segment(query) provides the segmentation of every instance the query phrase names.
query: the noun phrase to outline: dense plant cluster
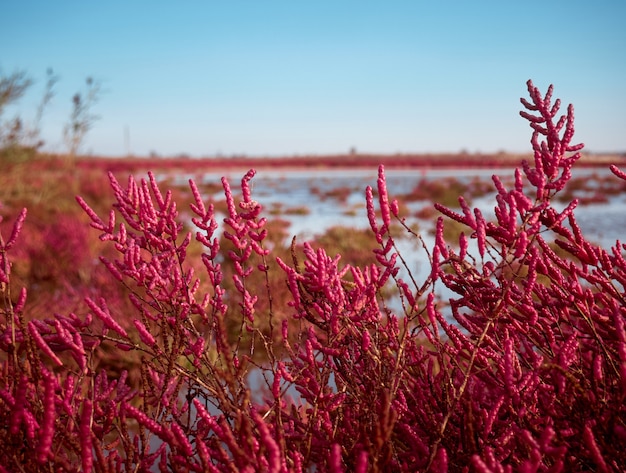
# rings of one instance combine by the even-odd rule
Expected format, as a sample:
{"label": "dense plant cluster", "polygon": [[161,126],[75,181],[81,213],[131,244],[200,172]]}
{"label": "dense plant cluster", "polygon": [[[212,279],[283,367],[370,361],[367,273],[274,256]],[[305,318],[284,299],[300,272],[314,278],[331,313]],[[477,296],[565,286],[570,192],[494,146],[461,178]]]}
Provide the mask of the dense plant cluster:
{"label": "dense plant cluster", "polygon": [[[419,238],[400,216],[400,204],[389,197],[382,165],[379,170],[377,189],[366,189],[367,214],[376,243],[374,264],[349,265],[320,246],[292,244],[291,255],[276,257],[270,231],[274,231],[251,192],[252,170],[241,181],[241,198],[237,202],[227,179],[222,179],[228,218],[218,223],[214,203],[205,201],[193,179],[189,183],[194,201],[189,211],[179,211],[171,191],[163,193],[153,173],[144,181],[130,177],[125,186],[110,174],[116,204],[104,218],[82,197],[77,199],[110,251],[100,259],[114,283],[124,287],[128,306],[95,293],[85,298],[86,308],[41,319],[28,317],[26,290],[12,283],[10,257],[27,216],[25,209],[0,241],[0,362],[0,471],[331,471],[480,471],[621,471],[626,464],[626,262],[621,241],[608,250],[586,241],[575,219],[576,199],[559,211],[552,203],[568,181],[582,145],[573,145],[574,119],[572,106],[559,118],[560,100],[552,101],[552,86],[544,97],[529,80],[530,100],[521,99],[533,133],[534,162],[525,162],[509,189],[495,176],[497,206],[492,220],[460,198],[455,210],[440,204],[435,243],[426,253],[432,269],[426,281],[416,281],[396,246],[397,224]],[[131,382],[126,371],[107,370],[103,352],[140,359],[138,381]],[[464,227],[457,241],[445,241],[444,229],[451,221]],[[277,276],[288,290],[287,300],[272,297]],[[437,296],[442,286],[457,294],[446,301]],[[386,305],[390,284],[395,289],[396,305]],[[626,173],[611,167],[618,179],[626,179]],[[198,231],[186,231],[191,221]]]}

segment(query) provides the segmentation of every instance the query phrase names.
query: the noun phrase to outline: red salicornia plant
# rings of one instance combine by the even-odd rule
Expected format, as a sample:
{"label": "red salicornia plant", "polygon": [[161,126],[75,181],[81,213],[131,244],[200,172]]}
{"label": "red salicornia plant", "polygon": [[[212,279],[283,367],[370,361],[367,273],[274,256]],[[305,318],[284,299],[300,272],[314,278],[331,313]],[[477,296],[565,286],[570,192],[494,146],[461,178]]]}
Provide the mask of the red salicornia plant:
{"label": "red salicornia plant", "polygon": [[[463,471],[496,472],[622,471],[626,466],[626,248],[619,240],[608,250],[586,240],[575,218],[576,199],[560,210],[553,206],[554,197],[566,186],[582,146],[571,144],[574,131],[573,107],[559,117],[560,100],[552,101],[552,86],[544,97],[530,81],[522,115],[531,124],[534,160],[517,169],[510,189],[494,176],[497,205],[492,219],[460,197],[460,212],[441,205],[434,247],[424,250],[432,269],[426,280],[418,281],[400,253],[394,237],[398,224],[420,240],[400,214],[398,202],[389,197],[382,165],[379,171],[377,190],[365,190],[369,221],[378,246],[373,249],[377,263],[360,267],[342,263],[341,258],[294,240],[290,258],[275,257],[261,205],[251,197],[252,170],[241,181],[241,198],[235,198],[227,179],[222,179],[228,216],[219,223],[214,205],[204,200],[193,180],[189,182],[193,200],[190,211],[179,214],[171,192],[163,192],[154,176],[124,185],[109,175],[116,202],[108,217],[100,217],[83,198],[77,198],[104,243],[113,246],[117,256],[101,260],[111,274],[110,284],[123,285],[132,303],[131,313],[120,313],[121,304],[98,297],[86,298],[85,314],[57,314],[45,320],[31,319],[25,311],[26,291],[12,286],[10,254],[27,214],[23,210],[5,239],[0,237],[0,471],[191,471],[226,472]],[[108,368],[104,353],[123,359],[132,356],[141,360],[137,382]],[[291,296],[285,308],[272,298],[271,271],[279,271]],[[450,219],[465,229],[456,242],[444,240],[444,229]],[[387,306],[390,285],[396,289],[396,303]],[[626,173],[611,167],[617,178],[626,179]],[[224,263],[235,269],[226,274]]]}

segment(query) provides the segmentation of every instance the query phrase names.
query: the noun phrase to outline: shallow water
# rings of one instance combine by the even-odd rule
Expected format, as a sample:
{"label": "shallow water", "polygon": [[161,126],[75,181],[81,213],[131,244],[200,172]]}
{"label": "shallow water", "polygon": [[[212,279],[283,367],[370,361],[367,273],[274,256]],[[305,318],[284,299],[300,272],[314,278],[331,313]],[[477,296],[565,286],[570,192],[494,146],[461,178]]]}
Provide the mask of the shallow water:
{"label": "shallow water", "polygon": [[[267,209],[277,206],[283,210],[305,207],[310,211],[306,215],[284,212],[279,215],[291,223],[289,234],[297,236],[299,240],[306,240],[324,232],[330,227],[339,225],[357,228],[369,228],[365,204],[365,188],[369,185],[376,189],[377,173],[375,169],[301,170],[260,170],[252,181],[252,196]],[[617,239],[626,240],[626,194],[609,197],[608,203],[581,205],[574,211],[578,222],[588,239],[606,247],[614,245]],[[385,172],[390,199],[409,192],[423,179],[455,178],[466,183],[476,178],[490,182],[494,172],[504,179],[513,178],[513,169],[406,170],[390,169]],[[480,208],[485,216],[492,216],[495,205],[495,188],[493,194],[473,199],[472,206]],[[601,177],[612,175],[608,169],[583,169],[574,170],[574,176],[597,175]],[[344,202],[334,198],[323,198],[323,194],[347,187],[351,191]],[[427,229],[434,222],[422,221],[409,217],[407,221],[418,223],[423,230],[423,236],[428,240]],[[242,176],[242,172],[231,172],[226,175],[234,190]],[[223,173],[214,172],[203,175],[203,182],[219,182]],[[411,214],[432,203],[426,201],[409,202]],[[564,207],[557,203],[555,207]]]}
{"label": "shallow water", "polygon": [[[291,222],[285,244],[289,244],[294,234],[300,243],[311,240],[334,226],[358,228],[369,228],[365,200],[365,188],[369,185],[376,189],[377,173],[376,169],[302,170],[278,170],[260,170],[252,181],[252,197],[264,206],[263,216],[269,219],[277,217]],[[462,182],[470,182],[478,179],[490,183],[493,188],[487,195],[471,198],[471,207],[478,207],[487,219],[494,219],[495,191],[491,177],[495,172],[501,177],[507,188],[512,184],[514,169],[404,170],[388,169],[385,174],[390,199],[410,192],[420,181],[455,178]],[[581,205],[575,210],[576,219],[587,239],[608,249],[619,240],[626,241],[626,194],[609,196],[608,203]],[[413,237],[397,240],[398,247],[407,264],[406,268],[401,269],[400,277],[408,282],[410,275],[420,286],[427,278],[431,269],[425,248],[431,252],[434,245],[434,228],[437,215],[427,220],[415,217],[416,212],[425,207],[432,207],[433,203],[425,199],[408,202],[409,216],[405,219],[411,228],[418,229],[426,248]],[[583,169],[575,170],[574,176],[593,176],[617,178],[607,169]],[[238,188],[243,172],[231,172],[227,176],[234,193]],[[223,174],[215,172],[202,176],[202,182],[219,183]],[[326,194],[345,187],[350,191],[344,200],[330,197]],[[441,301],[455,296],[440,285],[435,289]],[[289,209],[308,208],[308,214],[290,213]],[[470,240],[470,252],[477,254],[475,240]],[[554,202],[555,208],[560,209],[566,207],[564,203]],[[215,192],[216,199],[223,199],[222,192]],[[596,181],[589,179],[589,188],[593,187]],[[377,197],[374,204],[378,206]]]}

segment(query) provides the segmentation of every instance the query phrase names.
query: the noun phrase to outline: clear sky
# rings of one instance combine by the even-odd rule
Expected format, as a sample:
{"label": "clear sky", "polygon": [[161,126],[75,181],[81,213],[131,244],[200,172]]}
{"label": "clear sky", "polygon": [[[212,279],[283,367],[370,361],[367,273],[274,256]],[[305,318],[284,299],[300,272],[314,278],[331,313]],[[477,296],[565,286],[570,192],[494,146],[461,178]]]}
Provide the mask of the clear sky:
{"label": "clear sky", "polygon": [[63,152],[62,129],[70,114],[72,95],[83,88],[85,78],[92,75],[105,89],[93,111],[101,117],[85,140],[84,152],[108,155],[187,154],[194,156],[222,154],[273,155],[345,153],[353,146],[360,152],[454,152],[529,151],[530,131],[519,114],[519,96],[526,96],[527,78],[543,89],[553,82],[556,96],[576,106],[578,140],[586,143],[588,151],[626,151],[626,0],[427,1],[361,0],[105,1],[0,1],[0,66],[4,74],[23,69],[36,81],[27,97],[4,115],[33,116],[44,85],[46,69],[50,67],[60,76],[55,97],[44,118],[42,126],[48,150]]}

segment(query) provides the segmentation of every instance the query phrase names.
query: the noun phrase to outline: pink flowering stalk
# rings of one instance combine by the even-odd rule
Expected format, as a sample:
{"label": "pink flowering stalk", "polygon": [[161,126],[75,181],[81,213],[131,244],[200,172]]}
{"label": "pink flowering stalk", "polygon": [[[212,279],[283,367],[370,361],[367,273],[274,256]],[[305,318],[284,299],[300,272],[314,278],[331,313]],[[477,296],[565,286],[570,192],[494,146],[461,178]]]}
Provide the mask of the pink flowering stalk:
{"label": "pink flowering stalk", "polygon": [[[497,193],[496,221],[486,222],[478,209],[471,210],[461,199],[463,215],[437,205],[446,216],[468,227],[469,236],[477,240],[478,258],[470,260],[463,240],[458,243],[462,252],[458,254],[438,236],[434,267],[438,267],[435,277],[460,296],[450,301],[455,324],[450,323],[435,310],[428,325],[434,327],[433,316],[449,338],[446,358],[441,359],[444,376],[443,384],[451,387],[442,419],[426,427],[436,432],[433,447],[450,452],[463,446],[464,455],[475,449],[467,458],[479,471],[492,471],[501,462],[526,470],[547,469],[569,471],[591,468],[607,471],[618,468],[624,460],[609,439],[619,437],[624,425],[614,420],[624,416],[622,404],[603,404],[609,391],[618,397],[624,394],[620,352],[624,314],[615,269],[623,259],[624,246],[619,242],[609,251],[587,242],[579,229],[574,213],[576,200],[559,212],[552,207],[550,199],[566,185],[582,145],[573,145],[573,107],[569,106],[567,114],[555,120],[561,101],[551,102],[552,86],[544,97],[529,80],[528,87],[532,102],[521,99],[528,112],[521,112],[533,129],[534,166],[528,163],[523,166],[526,182],[517,170],[514,189],[508,190],[494,177]],[[471,431],[474,439],[465,437]]]}

